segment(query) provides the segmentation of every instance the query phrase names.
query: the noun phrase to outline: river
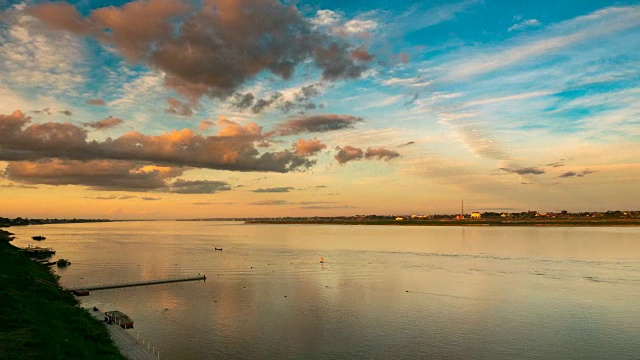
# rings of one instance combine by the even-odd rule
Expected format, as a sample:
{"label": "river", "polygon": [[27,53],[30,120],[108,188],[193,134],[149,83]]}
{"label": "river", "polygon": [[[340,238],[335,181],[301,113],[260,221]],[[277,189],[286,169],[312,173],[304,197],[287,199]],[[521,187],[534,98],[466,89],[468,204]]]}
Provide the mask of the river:
{"label": "river", "polygon": [[[81,298],[84,305],[125,312],[136,322],[134,331],[152,343],[165,359],[250,359],[273,358],[331,359],[640,359],[640,227],[454,227],[242,224],[237,222],[193,222],[157,221],[43,225],[10,228],[17,236],[14,245],[52,246],[57,251],[56,258],[70,259],[71,266],[56,270],[67,287],[205,274],[208,280],[92,292],[90,296]],[[34,235],[44,235],[48,239],[40,243],[30,239]]]}

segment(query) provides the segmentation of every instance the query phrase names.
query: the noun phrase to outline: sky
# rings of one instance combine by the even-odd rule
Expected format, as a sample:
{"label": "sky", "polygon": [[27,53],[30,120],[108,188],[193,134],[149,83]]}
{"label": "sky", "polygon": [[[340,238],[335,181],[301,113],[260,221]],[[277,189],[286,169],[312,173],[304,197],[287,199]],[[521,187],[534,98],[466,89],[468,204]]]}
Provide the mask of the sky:
{"label": "sky", "polygon": [[46,2],[0,0],[0,216],[46,218],[170,219],[175,218],[432,214],[457,213],[464,198],[465,211],[594,211],[639,209],[640,189],[640,5],[635,1],[387,1],[169,0]]}

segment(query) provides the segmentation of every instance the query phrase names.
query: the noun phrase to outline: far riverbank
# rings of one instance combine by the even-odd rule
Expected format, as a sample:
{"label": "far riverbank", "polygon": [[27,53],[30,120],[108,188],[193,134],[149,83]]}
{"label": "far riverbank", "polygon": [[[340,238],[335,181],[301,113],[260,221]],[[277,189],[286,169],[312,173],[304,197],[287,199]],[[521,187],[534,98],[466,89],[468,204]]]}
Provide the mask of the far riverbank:
{"label": "far riverbank", "polygon": [[381,225],[414,226],[640,226],[640,219],[635,218],[625,219],[545,219],[507,220],[486,220],[478,219],[450,220],[370,220],[321,218],[299,219],[284,218],[282,219],[257,219],[246,221],[247,224],[316,224],[339,225]]}

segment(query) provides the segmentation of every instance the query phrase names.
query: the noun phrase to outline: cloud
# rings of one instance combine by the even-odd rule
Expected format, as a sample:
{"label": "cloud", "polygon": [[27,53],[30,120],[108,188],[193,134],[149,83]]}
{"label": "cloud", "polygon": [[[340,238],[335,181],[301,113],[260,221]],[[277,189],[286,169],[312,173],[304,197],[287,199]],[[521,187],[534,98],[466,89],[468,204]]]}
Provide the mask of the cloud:
{"label": "cloud", "polygon": [[227,191],[232,190],[228,183],[220,181],[198,180],[194,181],[190,181],[179,179],[169,185],[165,192],[181,194],[213,194],[217,192],[223,191]]}
{"label": "cloud", "polygon": [[475,119],[479,113],[467,112],[465,113],[443,113],[439,114],[439,122],[451,126],[462,141],[470,151],[486,158],[498,160],[503,160],[511,158],[502,148],[499,142],[494,138],[489,130],[482,123]]}
{"label": "cloud", "polygon": [[378,27],[378,23],[373,20],[357,19],[348,20],[338,31],[348,34],[359,34],[366,33],[370,32],[374,30]]}
{"label": "cloud", "polygon": [[510,32],[524,29],[526,28],[539,26],[542,24],[536,19],[526,19],[509,27],[508,30]]}
{"label": "cloud", "polygon": [[87,102],[87,104],[97,106],[105,106],[106,104],[105,100],[98,98],[94,99],[89,99]]}
{"label": "cloud", "polygon": [[596,172],[588,169],[586,169],[581,172],[569,171],[565,172],[557,177],[561,178],[582,177],[593,173]]}
{"label": "cloud", "polygon": [[255,103],[251,108],[251,111],[256,114],[261,112],[272,106],[272,105],[282,97],[282,93],[276,92],[271,94],[269,98],[263,99],[258,99]]}
{"label": "cloud", "polygon": [[315,132],[325,132],[345,129],[353,127],[355,123],[363,121],[363,118],[348,115],[330,114],[320,114],[322,115],[317,115],[295,118],[279,124],[276,127],[270,134],[276,134],[281,136],[298,134],[304,132],[312,133]]}
{"label": "cloud", "polygon": [[204,95],[222,98],[230,95],[244,83],[267,71],[285,79],[291,78],[296,65],[310,60],[322,71],[324,80],[333,80],[358,77],[367,67],[368,61],[351,57],[353,47],[346,39],[317,30],[295,7],[276,0],[242,0],[234,1],[212,0],[192,5],[176,0],[140,0],[127,3],[119,7],[112,6],[95,9],[84,17],[74,7],[66,3],[45,3],[29,7],[28,12],[53,30],[65,30],[79,36],[93,36],[107,46],[112,46],[126,59],[133,62],[142,62],[165,73],[165,84],[193,102]]}
{"label": "cloud", "polygon": [[85,123],[84,122],[84,126],[92,128],[98,130],[106,130],[120,125],[125,122],[124,121],[124,120],[110,116],[106,118],[95,122]]}
{"label": "cloud", "polygon": [[399,147],[404,147],[412,145],[416,144],[415,143],[414,141],[409,141],[409,142],[399,145]]}
{"label": "cloud", "polygon": [[422,77],[400,78],[393,77],[395,78],[390,78],[382,81],[382,85],[393,86],[421,87],[428,86],[434,82],[426,80]]}
{"label": "cloud", "polygon": [[351,205],[309,205],[307,206],[301,206],[298,208],[303,209],[323,210],[336,209],[354,209],[358,207]]}
{"label": "cloud", "polygon": [[211,127],[215,125],[215,123],[211,121],[205,120],[204,120],[199,123],[198,128],[200,131],[204,131]]}
{"label": "cloud", "polygon": [[144,197],[139,197],[143,200],[148,201],[155,201],[160,200],[163,198],[154,197],[150,197],[146,196]]}
{"label": "cloud", "polygon": [[87,131],[77,126],[67,123],[55,123],[33,124],[25,126],[32,120],[19,111],[9,115],[0,115],[0,160],[8,161],[50,159],[55,158],[74,160],[122,160],[152,163],[169,166],[182,167],[192,167],[238,171],[262,171],[285,172],[308,168],[315,163],[287,149],[275,152],[260,153],[253,143],[262,138],[261,127],[253,123],[243,126],[223,118],[218,123],[222,128],[217,136],[202,136],[189,129],[176,130],[151,137],[134,131],[114,139],[108,138],[103,141],[87,141]]}
{"label": "cloud", "polygon": [[85,51],[80,40],[71,35],[53,32],[39,21],[25,13],[25,4],[18,4],[0,12],[0,62],[2,66],[2,84],[19,91],[28,91],[31,95],[36,90],[55,96],[61,96],[78,95],[76,89],[86,81],[85,74]]}
{"label": "cloud", "polygon": [[554,167],[554,168],[558,167],[562,167],[565,166],[562,160],[557,162],[546,164],[546,166]]}
{"label": "cloud", "polygon": [[302,156],[308,156],[313,155],[326,148],[327,146],[317,139],[309,140],[300,139],[292,145],[293,149],[297,155]]}
{"label": "cloud", "polygon": [[0,185],[0,187],[5,188],[17,188],[32,189],[36,189],[39,187],[30,185],[12,184],[2,184],[4,185]]}
{"label": "cloud", "polygon": [[508,46],[488,49],[478,53],[462,53],[461,59],[451,60],[445,60],[448,62],[446,79],[454,81],[464,81],[472,77],[521,63],[525,63],[542,56],[548,56],[568,47],[573,46],[585,41],[598,38],[635,27],[640,19],[640,15],[637,7],[631,6],[627,7],[611,7],[602,9],[589,14],[568,20],[546,28],[545,33],[534,36],[519,36]]}
{"label": "cloud", "polygon": [[258,193],[281,193],[290,192],[290,190],[295,190],[295,188],[293,187],[277,187],[273,188],[259,188],[251,191]]}
{"label": "cloud", "polygon": [[74,114],[69,110],[63,110],[59,112],[62,114],[67,116],[71,116]]}
{"label": "cloud", "polygon": [[263,200],[265,201],[261,201],[249,203],[249,205],[268,206],[276,206],[289,204],[286,201],[282,200]]}
{"label": "cloud", "polygon": [[362,149],[346,145],[342,148],[338,148],[338,153],[334,157],[340,164],[344,164],[350,161],[362,159],[364,155]]}
{"label": "cloud", "polygon": [[168,107],[163,111],[166,113],[179,116],[185,117],[189,117],[193,115],[194,111],[194,107],[198,106],[185,102],[183,102],[173,97],[167,98]]}
{"label": "cloud", "polygon": [[190,204],[194,205],[232,205],[237,204],[234,202],[195,202]]}
{"label": "cloud", "polygon": [[218,135],[222,137],[248,137],[257,139],[261,138],[262,134],[262,127],[254,123],[250,123],[245,126],[243,126],[227,119],[225,116],[220,116],[220,117],[216,125],[222,128]]}
{"label": "cloud", "polygon": [[152,191],[167,187],[166,180],[177,177],[184,171],[180,169],[146,166],[124,161],[94,160],[87,161],[52,159],[33,161],[13,161],[8,164],[5,170],[5,177],[16,182],[29,184],[64,185],[78,185],[87,186],[95,190],[107,190]]}
{"label": "cloud", "polygon": [[233,106],[239,109],[243,109],[251,107],[253,105],[255,98],[253,94],[252,93],[240,94],[239,95],[238,93],[234,95],[232,102],[232,106]]}
{"label": "cloud", "polygon": [[380,160],[390,160],[394,158],[401,156],[398,152],[391,150],[383,148],[368,148],[365,154],[365,158],[367,159],[371,159],[376,158]]}
{"label": "cloud", "polygon": [[342,19],[341,15],[331,10],[321,9],[316,12],[315,18],[311,19],[311,23],[316,26],[330,27],[338,23]]}
{"label": "cloud", "polygon": [[509,173],[514,173],[520,175],[540,175],[545,173],[545,171],[544,170],[532,167],[527,167],[523,168],[514,169],[510,168],[501,168],[499,169]]}
{"label": "cloud", "polygon": [[117,196],[113,195],[114,196],[98,196],[94,197],[86,196],[84,197],[88,199],[101,200],[127,200],[135,198],[137,198],[137,196],[125,195],[121,196]]}

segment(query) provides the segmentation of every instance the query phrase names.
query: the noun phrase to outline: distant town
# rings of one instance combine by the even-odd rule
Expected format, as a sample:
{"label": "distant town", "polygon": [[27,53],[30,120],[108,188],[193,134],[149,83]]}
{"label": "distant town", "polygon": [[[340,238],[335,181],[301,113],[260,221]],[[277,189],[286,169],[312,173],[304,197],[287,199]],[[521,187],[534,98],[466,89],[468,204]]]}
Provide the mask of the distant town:
{"label": "distant town", "polygon": [[[292,217],[228,217],[177,219],[174,221],[242,221],[248,223],[277,223],[281,224],[294,223],[319,224],[405,225],[546,225],[640,225],[640,210],[623,211],[619,210],[612,210],[601,212],[569,212],[564,210],[559,212],[542,212],[534,211],[512,212],[477,212],[453,214],[421,214],[371,215]],[[0,217],[0,227],[51,224],[131,221],[135,220],[87,219],[32,219],[19,217],[13,218]],[[155,221],[153,220],[137,220],[141,221]]]}
{"label": "distant town", "polygon": [[179,221],[210,221],[214,220],[243,221],[250,223],[280,223],[351,224],[380,225],[392,224],[397,225],[513,225],[536,225],[540,224],[561,225],[640,225],[640,210],[627,211],[613,210],[602,212],[578,212],[574,213],[564,210],[559,212],[542,212],[534,211],[512,212],[477,212],[453,214],[429,214],[375,215],[334,216],[326,217],[317,216],[309,217],[271,217],[249,218],[225,218],[187,219]]}

